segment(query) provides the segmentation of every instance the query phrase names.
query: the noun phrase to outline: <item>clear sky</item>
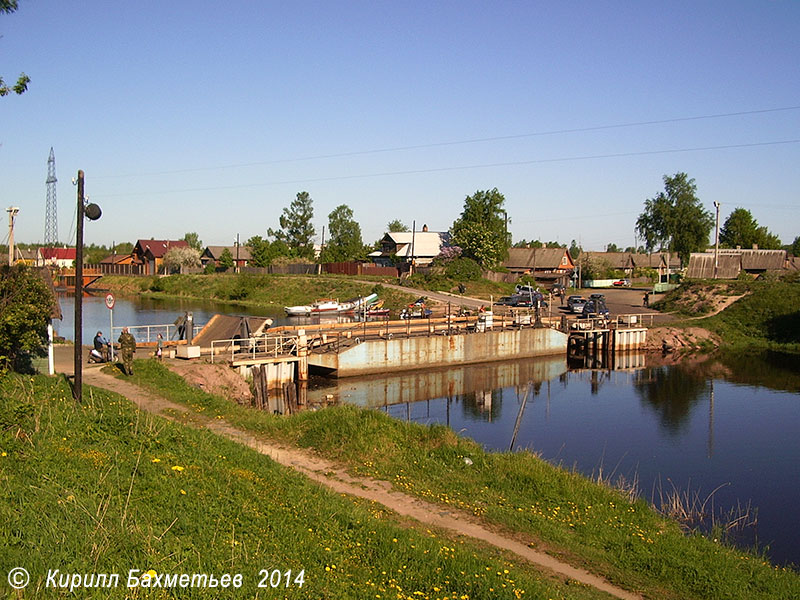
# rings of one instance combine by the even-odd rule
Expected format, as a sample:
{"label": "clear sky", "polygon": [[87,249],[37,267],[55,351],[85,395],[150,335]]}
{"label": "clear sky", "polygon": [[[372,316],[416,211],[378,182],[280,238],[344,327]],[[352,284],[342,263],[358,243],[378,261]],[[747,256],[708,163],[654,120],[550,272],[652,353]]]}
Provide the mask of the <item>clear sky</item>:
{"label": "clear sky", "polygon": [[177,238],[196,230],[204,244],[227,245],[277,227],[280,213],[303,190],[313,198],[318,235],[334,207],[350,205],[368,243],[380,238],[392,219],[446,231],[458,217],[467,194],[496,187],[505,195],[512,239],[578,240],[585,249],[602,250],[610,241],[624,247],[635,243],[635,221],[645,201],[663,189],[663,175],[684,171],[697,180],[698,195],[708,209],[722,202],[722,220],[736,207],[744,207],[788,244],[800,231],[800,1],[560,2],[209,1],[20,0],[18,12],[0,16],[0,76],[12,83],[23,70],[32,80],[27,94],[0,98],[0,203],[20,207],[15,239],[33,243],[44,239],[47,161],[51,145],[56,155],[59,239],[73,241],[76,190],[70,181],[80,168],[86,172],[86,194],[103,208],[103,219],[86,225],[86,243],[107,244],[144,238]]}

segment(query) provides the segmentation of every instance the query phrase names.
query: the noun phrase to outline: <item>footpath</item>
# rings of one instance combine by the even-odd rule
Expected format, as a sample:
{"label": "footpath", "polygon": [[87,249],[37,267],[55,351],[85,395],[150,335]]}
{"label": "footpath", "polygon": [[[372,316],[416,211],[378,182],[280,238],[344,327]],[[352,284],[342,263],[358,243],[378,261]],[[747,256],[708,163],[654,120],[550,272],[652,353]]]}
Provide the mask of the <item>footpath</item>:
{"label": "footpath", "polygon": [[[641,600],[641,596],[613,585],[601,577],[556,559],[545,553],[534,549],[514,539],[491,530],[466,513],[444,508],[392,489],[388,482],[361,477],[354,477],[339,465],[299,448],[281,446],[235,427],[223,419],[209,419],[167,399],[100,370],[103,365],[83,364],[83,380],[85,384],[105,389],[126,397],[142,410],[182,424],[205,429],[248,447],[338,493],[358,497],[379,503],[401,515],[415,520],[421,523],[475,539],[515,554],[529,562],[559,575],[596,588],[618,598],[626,600]],[[67,375],[73,374],[73,346],[60,346],[56,353],[56,371]]]}

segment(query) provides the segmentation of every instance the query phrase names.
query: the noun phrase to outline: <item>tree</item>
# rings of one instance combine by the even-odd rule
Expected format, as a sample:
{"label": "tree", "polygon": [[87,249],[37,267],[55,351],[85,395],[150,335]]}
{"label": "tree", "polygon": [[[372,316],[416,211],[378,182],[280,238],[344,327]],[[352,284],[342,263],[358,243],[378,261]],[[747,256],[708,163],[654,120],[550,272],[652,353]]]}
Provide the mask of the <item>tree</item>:
{"label": "tree", "polygon": [[409,232],[410,230],[408,226],[403,223],[398,219],[390,221],[387,225],[387,231],[391,233],[398,232]]}
{"label": "tree", "polygon": [[657,247],[670,252],[677,252],[683,264],[687,264],[690,253],[705,249],[708,244],[708,237],[714,222],[712,214],[704,209],[696,195],[697,188],[694,179],[689,179],[687,174],[680,172],[672,176],[664,176],[665,191],[657,194],[654,198],[645,200],[645,210],[639,216],[636,223],[637,232],[644,239],[648,253]]}
{"label": "tree", "polygon": [[228,269],[235,267],[235,262],[231,252],[228,248],[224,248],[220,255],[219,262],[219,266],[223,268]]}
{"label": "tree", "polygon": [[488,191],[477,191],[471,196],[465,197],[464,208],[460,216],[451,226],[452,243],[461,247],[465,257],[475,259],[482,267],[492,267],[503,261],[507,255],[509,243],[506,227],[506,212],[503,206],[506,198],[495,188]]}
{"label": "tree", "polygon": [[576,240],[573,239],[569,247],[569,253],[573,260],[577,260],[583,249],[577,244]]}
{"label": "tree", "polygon": [[798,257],[800,257],[800,236],[797,236],[794,240],[791,246],[790,250],[793,256]]}
{"label": "tree", "polygon": [[191,247],[185,247],[182,246],[169,249],[165,254],[163,259],[163,263],[166,269],[171,272],[177,269],[182,273],[185,268],[199,267],[201,264],[199,251]]}
{"label": "tree", "polygon": [[203,248],[202,242],[199,238],[199,235],[195,232],[188,232],[181,239],[189,244],[190,248],[197,250],[198,252],[202,252]]}
{"label": "tree", "polygon": [[[19,76],[16,83],[9,87],[0,76],[0,96],[5,96],[12,92],[12,91],[18,95],[20,95],[27,91],[28,84],[30,83],[30,77],[23,72]],[[9,14],[15,12],[18,8],[18,4],[17,0],[0,0],[0,13],[4,13]]]}
{"label": "tree", "polygon": [[340,205],[328,215],[330,236],[329,241],[324,248],[320,258],[321,262],[340,262],[360,259],[364,258],[365,253],[361,235],[360,225],[353,219],[353,211],[346,205]]}
{"label": "tree", "polygon": [[606,247],[606,252],[611,252],[616,253],[621,252],[620,248],[614,243],[609,243]]}
{"label": "tree", "polygon": [[738,247],[745,248],[750,248],[754,245],[766,249],[780,249],[781,245],[780,240],[764,226],[759,226],[749,210],[742,208],[736,208],[727,218],[720,230],[719,242],[723,247],[734,248]]}
{"label": "tree", "polygon": [[287,244],[294,256],[309,258],[314,258],[313,239],[315,235],[315,228],[311,222],[313,218],[313,202],[309,194],[304,191],[298,193],[288,208],[284,208],[279,220],[281,229],[277,230],[268,229],[268,235]]}
{"label": "tree", "polygon": [[0,267],[0,374],[10,368],[22,368],[29,367],[28,356],[35,355],[42,356],[47,342],[47,324],[50,318],[53,305],[52,294],[42,278],[37,275],[35,271],[23,265]]}

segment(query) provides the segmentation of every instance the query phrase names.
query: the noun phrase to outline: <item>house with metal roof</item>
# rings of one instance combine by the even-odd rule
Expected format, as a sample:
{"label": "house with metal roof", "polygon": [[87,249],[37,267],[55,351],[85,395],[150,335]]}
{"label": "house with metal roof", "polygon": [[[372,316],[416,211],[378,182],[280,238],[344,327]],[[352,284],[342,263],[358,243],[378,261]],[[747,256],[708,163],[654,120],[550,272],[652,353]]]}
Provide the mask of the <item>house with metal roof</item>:
{"label": "house with metal roof", "polygon": [[72,248],[64,247],[60,248],[52,247],[43,247],[38,249],[37,262],[37,266],[50,266],[60,268],[70,268],[74,266],[76,259],[76,248]]}
{"label": "house with metal roof", "polygon": [[383,266],[392,266],[394,262],[412,263],[417,266],[428,266],[441,252],[442,248],[450,245],[450,232],[430,232],[425,224],[422,231],[408,232],[392,232],[386,233],[380,242],[381,248],[367,255],[377,264]]}

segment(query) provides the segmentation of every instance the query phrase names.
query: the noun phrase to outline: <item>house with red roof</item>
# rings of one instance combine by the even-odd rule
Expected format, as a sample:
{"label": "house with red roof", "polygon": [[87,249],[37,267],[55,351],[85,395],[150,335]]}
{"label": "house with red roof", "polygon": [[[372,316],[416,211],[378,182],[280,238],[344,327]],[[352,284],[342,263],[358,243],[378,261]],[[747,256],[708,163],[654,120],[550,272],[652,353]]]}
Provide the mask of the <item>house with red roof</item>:
{"label": "house with red roof", "polygon": [[42,247],[38,249],[37,258],[37,266],[50,266],[60,268],[70,268],[74,267],[76,259],[76,248],[60,247],[62,248],[50,247]]}
{"label": "house with red roof", "polygon": [[136,242],[131,254],[132,258],[132,264],[136,264],[143,265],[143,274],[150,275],[154,275],[163,271],[163,260],[164,256],[170,249],[178,247],[187,247],[190,245],[184,240],[169,240],[141,239]]}

